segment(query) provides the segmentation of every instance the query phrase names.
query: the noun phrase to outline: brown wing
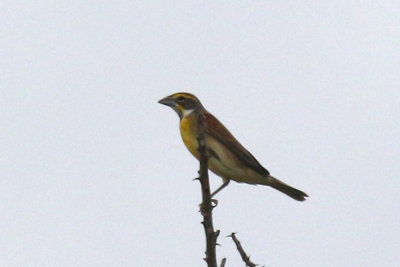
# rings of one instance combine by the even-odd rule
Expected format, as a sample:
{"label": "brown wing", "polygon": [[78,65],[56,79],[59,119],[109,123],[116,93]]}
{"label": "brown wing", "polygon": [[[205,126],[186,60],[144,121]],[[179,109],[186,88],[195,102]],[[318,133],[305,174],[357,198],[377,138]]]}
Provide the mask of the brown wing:
{"label": "brown wing", "polygon": [[202,121],[204,128],[203,128],[206,133],[213,137],[221,143],[234,154],[238,157],[240,161],[250,168],[259,173],[263,175],[269,175],[269,171],[264,168],[255,158],[252,154],[243,147],[235,138],[224,126],[221,122],[210,113],[209,114],[206,110],[203,114],[203,121]]}

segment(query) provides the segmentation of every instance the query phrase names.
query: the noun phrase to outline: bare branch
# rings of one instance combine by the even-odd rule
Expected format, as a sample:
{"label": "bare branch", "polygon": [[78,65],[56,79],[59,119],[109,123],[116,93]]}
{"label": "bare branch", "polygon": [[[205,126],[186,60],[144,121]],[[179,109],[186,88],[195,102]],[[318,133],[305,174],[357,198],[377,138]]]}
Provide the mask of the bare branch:
{"label": "bare branch", "polygon": [[201,184],[202,192],[202,203],[200,209],[201,213],[203,216],[203,223],[206,239],[206,255],[205,260],[209,267],[217,267],[216,246],[217,242],[217,238],[219,234],[219,230],[215,231],[214,230],[212,214],[213,206],[211,200],[210,186],[209,182],[208,169],[208,158],[206,145],[204,139],[204,134],[200,133],[197,138],[199,146],[198,151],[200,155],[200,161],[199,180]]}
{"label": "bare branch", "polygon": [[241,245],[240,241],[236,238],[235,233],[233,233],[227,237],[231,237],[234,242],[241,257],[244,262],[245,262],[246,266],[251,267],[256,267],[257,265],[250,261],[250,256],[247,256],[242,246]]}

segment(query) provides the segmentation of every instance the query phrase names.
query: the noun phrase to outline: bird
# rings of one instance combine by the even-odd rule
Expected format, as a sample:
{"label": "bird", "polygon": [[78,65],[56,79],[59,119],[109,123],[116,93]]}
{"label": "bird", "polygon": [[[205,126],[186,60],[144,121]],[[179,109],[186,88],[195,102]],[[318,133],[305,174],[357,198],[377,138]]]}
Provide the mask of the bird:
{"label": "bird", "polygon": [[263,185],[271,187],[298,201],[304,201],[308,195],[304,192],[289,185],[270,175],[270,172],[262,166],[252,154],[244,147],[237,140],[221,122],[204,108],[200,101],[195,95],[184,92],[179,92],[168,96],[158,101],[158,103],[171,107],[178,115],[180,120],[180,130],[181,136],[185,145],[194,157],[199,160],[200,156],[198,149],[198,138],[199,134],[203,134],[208,156],[208,168],[223,180],[223,184],[210,195],[213,197],[230,183],[231,180],[240,183],[245,183],[255,185]]}

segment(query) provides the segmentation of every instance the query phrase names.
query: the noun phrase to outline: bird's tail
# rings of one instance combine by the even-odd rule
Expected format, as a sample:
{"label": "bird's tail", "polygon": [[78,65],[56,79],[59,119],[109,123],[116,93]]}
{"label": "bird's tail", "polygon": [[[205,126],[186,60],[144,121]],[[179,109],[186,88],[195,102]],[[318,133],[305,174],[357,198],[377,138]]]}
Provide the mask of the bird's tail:
{"label": "bird's tail", "polygon": [[308,197],[309,196],[305,193],[297,189],[290,186],[275,178],[271,176],[269,176],[266,185],[270,186],[279,191],[298,201],[304,201],[306,197]]}

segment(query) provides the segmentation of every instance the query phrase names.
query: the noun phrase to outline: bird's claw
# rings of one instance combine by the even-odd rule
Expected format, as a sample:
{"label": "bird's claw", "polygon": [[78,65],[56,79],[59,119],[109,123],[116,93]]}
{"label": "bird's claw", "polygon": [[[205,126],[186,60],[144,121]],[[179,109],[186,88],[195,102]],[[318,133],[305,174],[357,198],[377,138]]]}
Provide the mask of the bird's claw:
{"label": "bird's claw", "polygon": [[213,208],[215,208],[218,204],[218,200],[216,199],[212,199],[210,200]]}
{"label": "bird's claw", "polygon": [[[218,200],[216,199],[210,199],[211,204],[211,208],[213,208],[217,207],[218,203]],[[203,212],[204,208],[204,202],[200,203],[199,206],[200,210],[199,211]]]}

